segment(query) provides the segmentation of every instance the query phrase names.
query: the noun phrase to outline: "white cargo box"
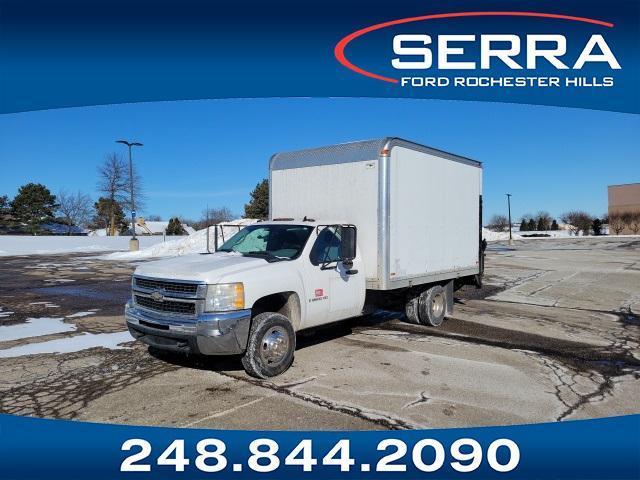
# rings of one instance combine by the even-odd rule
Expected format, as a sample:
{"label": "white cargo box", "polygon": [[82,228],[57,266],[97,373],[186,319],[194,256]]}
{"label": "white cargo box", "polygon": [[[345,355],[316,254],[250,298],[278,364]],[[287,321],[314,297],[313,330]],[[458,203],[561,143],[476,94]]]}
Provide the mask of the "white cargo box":
{"label": "white cargo box", "polygon": [[358,243],[366,271],[367,289],[386,290],[474,275],[480,272],[481,248],[482,168],[480,162],[396,138],[384,138],[276,154],[270,160],[270,218],[310,218],[354,224],[358,229]]}

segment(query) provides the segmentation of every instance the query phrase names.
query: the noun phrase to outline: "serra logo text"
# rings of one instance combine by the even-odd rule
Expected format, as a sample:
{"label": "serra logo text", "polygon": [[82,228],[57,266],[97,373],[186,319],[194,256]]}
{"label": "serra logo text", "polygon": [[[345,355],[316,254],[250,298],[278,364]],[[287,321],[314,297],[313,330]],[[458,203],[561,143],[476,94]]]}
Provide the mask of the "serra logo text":
{"label": "serra logo text", "polygon": [[[603,36],[599,34],[593,34],[586,43],[577,58],[567,59],[567,40],[564,35],[554,34],[527,34],[523,42],[520,36],[512,34],[476,34],[438,35],[434,41],[431,36],[426,34],[400,34],[393,37],[393,51],[397,56],[391,60],[392,67],[401,70],[427,70],[434,67],[440,70],[471,70],[480,69],[487,70],[496,67],[496,61],[514,70],[526,69],[531,70],[538,68],[542,60],[559,70],[571,69],[579,70],[589,63],[607,63],[612,70],[622,68]],[[460,59],[469,52],[470,45],[479,43],[479,54],[477,60]],[[526,54],[524,61],[515,59],[522,53]],[[435,59],[432,49],[437,45]]]}

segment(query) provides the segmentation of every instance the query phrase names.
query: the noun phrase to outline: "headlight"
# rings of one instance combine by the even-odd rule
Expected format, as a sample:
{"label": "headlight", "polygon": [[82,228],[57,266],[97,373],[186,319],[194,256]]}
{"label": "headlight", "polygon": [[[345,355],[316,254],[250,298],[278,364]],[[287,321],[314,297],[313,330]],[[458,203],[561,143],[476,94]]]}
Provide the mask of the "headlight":
{"label": "headlight", "polygon": [[205,311],[209,312],[222,311],[226,311],[244,309],[244,290],[243,283],[230,283],[228,284],[218,284],[208,285],[205,303]]}

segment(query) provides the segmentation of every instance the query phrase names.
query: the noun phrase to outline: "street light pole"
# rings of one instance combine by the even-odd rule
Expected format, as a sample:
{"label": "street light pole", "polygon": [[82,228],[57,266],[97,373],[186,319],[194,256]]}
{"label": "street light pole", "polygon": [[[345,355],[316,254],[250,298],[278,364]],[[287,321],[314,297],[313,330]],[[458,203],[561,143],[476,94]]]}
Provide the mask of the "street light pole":
{"label": "street light pole", "polygon": [[120,143],[125,145],[128,147],[129,159],[129,173],[130,193],[131,213],[132,233],[132,237],[130,241],[130,251],[139,250],[139,242],[136,237],[135,226],[135,213],[134,188],[132,160],[132,147],[137,146],[143,146],[143,144],[138,142],[131,142],[124,140],[119,140],[115,143]]}
{"label": "street light pole", "polygon": [[509,242],[511,245],[512,241],[512,225],[511,214],[510,201],[510,197],[512,196],[509,192],[505,195],[507,196],[508,204],[508,211],[509,231]]}

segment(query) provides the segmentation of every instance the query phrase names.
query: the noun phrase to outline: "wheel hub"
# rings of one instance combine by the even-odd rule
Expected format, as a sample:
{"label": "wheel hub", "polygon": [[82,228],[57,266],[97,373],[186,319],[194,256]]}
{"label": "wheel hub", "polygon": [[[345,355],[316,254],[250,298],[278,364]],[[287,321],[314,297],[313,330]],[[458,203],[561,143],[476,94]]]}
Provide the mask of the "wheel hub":
{"label": "wheel hub", "polygon": [[437,294],[433,296],[432,303],[432,312],[435,317],[438,317],[443,311],[445,307],[444,295],[440,294]]}
{"label": "wheel hub", "polygon": [[287,332],[281,327],[273,327],[266,332],[261,342],[260,349],[260,354],[264,362],[268,364],[276,364],[282,361],[285,357],[289,349],[289,340]]}

